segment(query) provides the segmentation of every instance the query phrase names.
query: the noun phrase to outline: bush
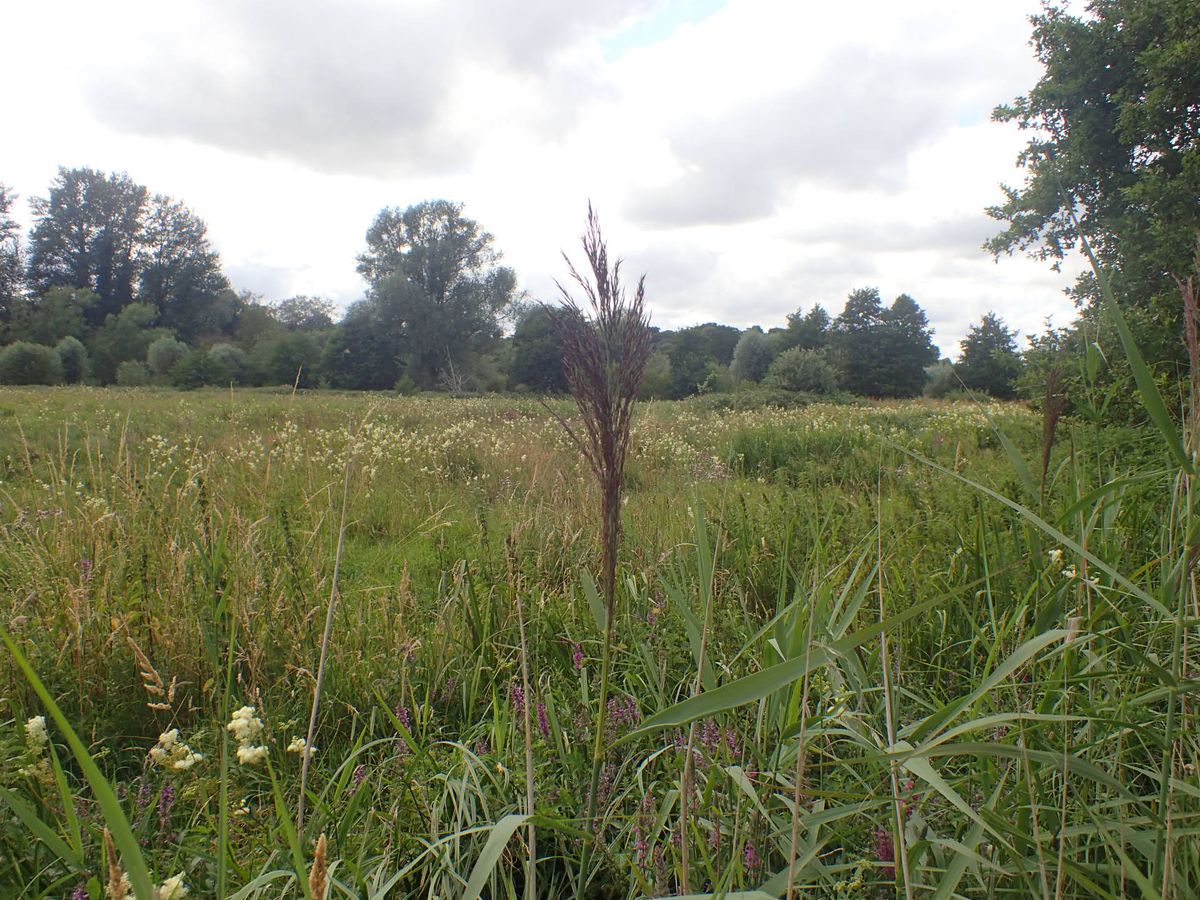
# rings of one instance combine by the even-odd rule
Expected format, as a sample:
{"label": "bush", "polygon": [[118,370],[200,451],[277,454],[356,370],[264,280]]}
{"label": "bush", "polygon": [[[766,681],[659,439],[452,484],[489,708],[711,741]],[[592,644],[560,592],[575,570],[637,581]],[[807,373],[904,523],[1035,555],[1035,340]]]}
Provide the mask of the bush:
{"label": "bush", "polygon": [[12,385],[50,385],[63,383],[64,377],[63,365],[58,354],[53,347],[21,341],[10,345],[0,350],[0,383]]}
{"label": "bush", "polygon": [[139,387],[148,385],[150,381],[150,373],[145,364],[132,360],[126,360],[118,365],[116,371],[116,384],[121,387]]}
{"label": "bush", "polygon": [[150,344],[147,350],[146,359],[150,371],[157,376],[165,376],[188,351],[188,346],[172,337],[161,337]]}
{"label": "bush", "polygon": [[248,367],[248,358],[245,352],[239,348],[229,343],[220,343],[212,346],[208,352],[208,358],[214,377],[220,378],[216,383],[223,385],[227,385],[231,382],[242,384]]}
{"label": "bush", "polygon": [[768,386],[790,391],[801,392],[824,396],[835,392],[837,385],[837,374],[822,351],[807,349],[794,348],[779,355],[770,366],[764,383]]}
{"label": "bush", "polygon": [[66,336],[54,347],[62,365],[65,380],[69,383],[79,383],[83,381],[88,368],[88,355],[85,347],[75,336]]}
{"label": "bush", "polygon": [[924,396],[935,399],[945,398],[949,393],[961,389],[961,384],[955,370],[954,366],[948,363],[939,363],[926,368],[927,380],[923,392]]}

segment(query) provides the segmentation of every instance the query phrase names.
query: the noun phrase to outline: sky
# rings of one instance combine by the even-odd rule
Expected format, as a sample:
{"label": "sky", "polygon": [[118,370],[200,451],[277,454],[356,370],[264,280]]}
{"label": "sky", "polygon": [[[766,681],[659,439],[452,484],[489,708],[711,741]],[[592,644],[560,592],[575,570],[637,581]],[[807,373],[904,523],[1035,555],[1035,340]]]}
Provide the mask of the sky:
{"label": "sky", "polygon": [[1022,183],[1015,159],[1029,135],[990,120],[992,108],[1032,89],[1041,73],[1028,39],[1037,0],[809,3],[798,0],[393,0],[87,0],[43,0],[6,9],[3,45],[8,79],[0,178],[21,196],[16,211],[28,227],[27,198],[44,196],[60,165],[127,172],[135,181],[181,200],[204,220],[234,287],[277,300],[300,293],[327,297],[343,308],[364,292],[354,262],[379,210],[445,197],[486,228],[532,298],[553,302],[566,271],[562,252],[576,258],[588,202],[594,204],[610,247],[632,275],[644,272],[653,324],[667,329],[716,320],[743,328],[784,326],[787,314],[820,303],[835,316],[854,288],[878,287],[886,303],[906,292],[926,309],[943,355],[954,357],[968,328],[990,309],[1025,336],[1070,321],[1074,261],[1055,273],[1047,264],[1019,257],[991,258],[980,245],[1000,229],[984,210],[1002,200],[1000,185]]}

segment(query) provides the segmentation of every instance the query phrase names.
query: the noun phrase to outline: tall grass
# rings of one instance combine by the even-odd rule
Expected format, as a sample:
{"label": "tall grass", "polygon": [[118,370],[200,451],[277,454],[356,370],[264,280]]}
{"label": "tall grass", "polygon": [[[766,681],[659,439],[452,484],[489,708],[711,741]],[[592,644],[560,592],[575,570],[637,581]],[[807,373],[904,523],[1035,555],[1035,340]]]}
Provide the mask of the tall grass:
{"label": "tall grass", "polygon": [[[716,412],[685,402],[637,409],[624,478],[624,560],[614,571],[624,610],[612,636],[608,696],[601,704],[605,593],[586,576],[603,549],[593,523],[602,492],[555,420],[572,409],[523,401],[258,394],[62,391],[15,390],[1,397],[0,449],[0,619],[13,638],[0,670],[7,726],[0,730],[0,801],[11,813],[0,830],[0,892],[6,896],[102,896],[106,867],[102,833],[124,817],[131,845],[115,844],[128,873],[140,854],[151,888],[181,872],[193,896],[302,897],[321,867],[328,897],[567,896],[585,879],[590,896],[881,896],[981,897],[1190,897],[1200,892],[1195,692],[1197,607],[1192,477],[1157,430],[1117,431],[1062,417],[1039,485],[1044,423],[1023,408],[924,403]],[[336,565],[337,597],[309,779],[304,835],[294,827],[302,757],[285,749],[307,723]],[[270,767],[238,765],[224,724],[245,703],[264,719]],[[181,771],[153,764],[146,751],[171,727],[205,759]],[[579,823],[599,744],[601,762],[591,829]],[[29,741],[25,721],[47,714],[50,747]],[[342,492],[349,455],[356,457],[354,487]],[[324,865],[309,840],[324,833]],[[135,644],[158,676],[147,681]],[[43,697],[19,664],[42,678]],[[357,437],[341,423],[366,419]]]}

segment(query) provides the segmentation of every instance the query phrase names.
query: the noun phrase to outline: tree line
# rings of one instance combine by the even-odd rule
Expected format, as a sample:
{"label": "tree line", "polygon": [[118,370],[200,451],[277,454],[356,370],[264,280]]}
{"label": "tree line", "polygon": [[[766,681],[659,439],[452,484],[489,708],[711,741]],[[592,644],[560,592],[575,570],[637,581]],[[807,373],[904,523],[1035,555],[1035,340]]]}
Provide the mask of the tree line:
{"label": "tree line", "polygon": [[[61,168],[45,196],[31,199],[34,225],[24,242],[12,214],[13,192],[0,187],[0,383],[170,384],[180,387],[282,384],[340,389],[558,392],[565,388],[555,337],[545,307],[517,291],[513,269],[503,266],[493,237],[454,203],[438,200],[382,210],[368,228],[357,266],[367,291],[336,320],[332,302],[302,295],[271,302],[231,287],[201,219],[179,200],[153,193],[124,174]],[[780,327],[740,329],[715,323],[657,332],[644,392],[647,397],[676,398],[753,386],[819,395],[841,392],[878,397],[918,396],[942,372],[926,315],[914,299],[903,294],[887,307],[874,287],[851,292],[841,313],[833,318],[820,306],[791,314]],[[970,364],[972,341],[952,384],[1006,394],[1012,385],[978,381]],[[1010,375],[1018,364],[1015,345],[1001,325],[1006,338],[987,350],[1005,354]]]}

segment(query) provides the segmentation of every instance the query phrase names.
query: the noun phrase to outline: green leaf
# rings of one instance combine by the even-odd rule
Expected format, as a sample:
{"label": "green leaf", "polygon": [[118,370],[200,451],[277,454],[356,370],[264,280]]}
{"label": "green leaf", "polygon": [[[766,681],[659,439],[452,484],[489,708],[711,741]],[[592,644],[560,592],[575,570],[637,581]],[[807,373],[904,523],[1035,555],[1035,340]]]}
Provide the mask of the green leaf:
{"label": "green leaf", "polygon": [[0,799],[6,803],[28,831],[42,842],[61,860],[77,871],[84,871],[85,865],[82,857],[37,816],[36,812],[17,796],[4,788],[0,787]]}
{"label": "green leaf", "polygon": [[14,660],[63,735],[88,783],[118,850],[137,900],[154,900],[155,889],[143,856],[127,819],[107,779],[101,771],[59,707],[8,632],[0,627],[0,637],[8,648]]}
{"label": "green leaf", "polygon": [[460,900],[479,900],[483,889],[513,833],[531,817],[525,814],[510,814],[501,818],[494,827],[473,869]]}

